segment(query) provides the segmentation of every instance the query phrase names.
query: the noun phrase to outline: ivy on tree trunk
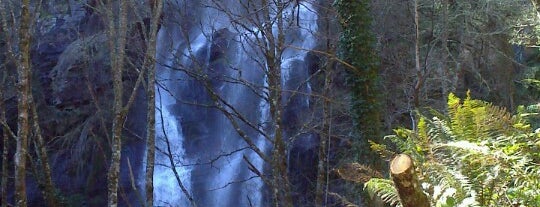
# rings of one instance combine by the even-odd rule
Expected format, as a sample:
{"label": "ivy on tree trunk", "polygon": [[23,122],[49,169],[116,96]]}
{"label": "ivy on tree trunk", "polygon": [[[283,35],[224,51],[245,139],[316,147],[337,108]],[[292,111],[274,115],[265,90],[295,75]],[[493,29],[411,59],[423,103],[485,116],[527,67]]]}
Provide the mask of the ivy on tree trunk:
{"label": "ivy on tree trunk", "polygon": [[351,99],[352,115],[357,136],[353,143],[353,159],[360,160],[373,160],[368,163],[363,164],[371,164],[378,169],[382,169],[380,162],[373,161],[374,157],[370,150],[367,140],[379,140],[381,136],[380,103],[379,94],[381,94],[379,87],[378,60],[377,55],[373,46],[374,41],[374,37],[371,31],[371,20],[368,5],[370,1],[364,0],[337,0],[334,4],[337,10],[339,21],[342,29],[339,41],[340,47],[339,55],[341,59],[350,64],[348,72],[348,83],[351,88]]}

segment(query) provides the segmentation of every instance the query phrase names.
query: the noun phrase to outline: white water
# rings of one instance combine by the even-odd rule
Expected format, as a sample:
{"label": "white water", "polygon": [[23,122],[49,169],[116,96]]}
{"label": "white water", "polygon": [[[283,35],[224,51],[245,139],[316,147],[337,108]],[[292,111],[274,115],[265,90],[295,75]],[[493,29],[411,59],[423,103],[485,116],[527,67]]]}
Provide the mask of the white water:
{"label": "white water", "polygon": [[[180,173],[182,182],[196,200],[202,195],[193,195],[194,188],[201,188],[206,195],[201,202],[209,206],[226,206],[237,204],[247,207],[248,202],[256,206],[265,206],[264,184],[260,178],[247,179],[256,175],[248,170],[242,158],[244,154],[259,171],[264,172],[264,162],[256,153],[250,150],[244,150],[219,159],[209,168],[207,181],[199,184],[193,184],[192,172],[198,167],[185,167],[180,163],[194,163],[202,160],[190,160],[186,157],[204,157],[221,153],[227,153],[242,148],[246,145],[238,136],[226,118],[221,117],[211,123],[217,126],[208,126],[207,137],[217,141],[207,141],[220,143],[220,152],[210,152],[205,149],[197,149],[202,155],[187,155],[184,142],[191,137],[185,137],[182,131],[181,115],[169,110],[174,107],[182,107],[170,93],[160,89],[161,93],[157,95],[156,104],[160,110],[156,112],[157,147],[166,151],[164,137],[168,137],[177,165],[177,169]],[[187,67],[193,67],[193,58],[208,64],[210,54],[209,49],[202,59],[200,52],[210,48],[212,30],[226,26],[231,28],[224,15],[208,8],[203,11],[201,19],[203,28],[189,34],[196,34],[188,41],[184,40],[178,27],[164,24],[158,34],[157,57],[158,62],[168,65],[179,65]],[[296,73],[293,62],[304,60],[309,50],[315,48],[317,40],[313,33],[317,31],[317,15],[310,4],[304,2],[299,9],[299,25],[294,24],[290,32],[296,32],[290,40],[290,47],[285,50],[282,57],[282,72],[284,84]],[[255,61],[264,59],[252,47],[254,40],[252,35],[238,34],[242,37],[235,38],[237,46],[236,54],[229,54],[232,67],[242,71],[230,70],[224,74],[231,77],[244,79],[263,87],[262,93],[268,93],[268,84],[262,76],[263,72]],[[156,152],[156,167],[154,173],[154,191],[155,205],[162,206],[189,206],[186,196],[182,192],[170,167],[168,157],[158,152]],[[190,90],[190,85],[183,80],[190,79],[184,74],[170,70],[158,64],[158,81],[173,94],[179,93],[183,90]],[[243,85],[226,83],[219,88],[218,93],[234,106],[240,108],[245,107],[245,101],[254,98],[249,89]],[[259,125],[259,130],[267,130],[265,125],[271,118],[269,112],[269,103],[263,98],[257,98],[256,112],[249,111],[245,113],[256,113],[256,121]],[[269,151],[270,145],[262,134],[253,133],[254,143],[264,151]],[[284,15],[295,20],[297,8],[291,6]],[[307,81],[305,92],[310,93],[312,88]],[[230,184],[242,180],[248,180],[238,184]],[[220,18],[215,22],[209,17]],[[308,105],[310,98],[305,98]],[[189,48],[185,42],[190,42]],[[163,124],[160,120],[163,115]]]}
{"label": "white water", "polygon": [[[154,178],[154,191],[155,205],[160,206],[177,206],[175,205],[186,206],[189,204],[184,197],[173,172],[170,166],[170,162],[168,156],[162,152],[156,152],[156,162]],[[175,117],[171,115],[164,105],[161,111],[157,110],[156,113],[156,117],[160,117],[163,116],[164,123],[163,124],[159,118],[156,123],[157,145],[162,150],[167,150],[165,141],[165,137],[167,137],[176,162],[183,160],[184,152],[182,144],[183,136],[180,128],[175,120]],[[176,169],[182,179],[183,184],[189,192],[191,188],[189,178],[190,174],[189,169],[180,165],[176,167]],[[165,134],[163,129],[163,127],[165,128]]]}
{"label": "white water", "polygon": [[[259,121],[260,125],[259,130],[266,131],[266,123],[270,121],[270,108],[269,103],[262,98],[259,104],[260,117]],[[264,203],[263,198],[262,192],[264,185],[261,179],[258,179],[253,182],[253,188],[254,190],[252,195],[253,201],[254,206],[260,206]],[[263,172],[264,162],[256,153],[252,151],[249,155],[249,157],[253,164],[259,171]],[[264,136],[261,133],[257,138],[256,145],[261,149],[267,149],[269,148]],[[263,93],[268,94],[268,82],[265,77],[264,84],[264,89]],[[267,99],[267,96],[263,97]]]}
{"label": "white water", "polygon": [[[188,206],[189,204],[183,195],[170,164],[169,156],[174,156],[175,163],[178,163],[176,169],[180,176],[183,185],[189,190],[191,189],[190,180],[190,169],[181,165],[180,163],[185,163],[184,157],[185,153],[182,141],[184,138],[180,124],[176,117],[170,112],[170,107],[177,103],[175,97],[158,85],[156,85],[156,131],[156,159],[154,173],[154,204],[157,206]],[[157,45],[157,60],[165,63],[165,65],[172,65],[174,62],[175,54],[181,42],[170,37],[175,34],[170,28],[162,27],[158,34]],[[180,75],[157,64],[157,81],[166,89],[174,88],[175,81],[175,77],[180,77]],[[170,155],[167,148],[167,142],[169,142],[171,153]],[[162,51],[174,51],[169,54],[163,54]]]}

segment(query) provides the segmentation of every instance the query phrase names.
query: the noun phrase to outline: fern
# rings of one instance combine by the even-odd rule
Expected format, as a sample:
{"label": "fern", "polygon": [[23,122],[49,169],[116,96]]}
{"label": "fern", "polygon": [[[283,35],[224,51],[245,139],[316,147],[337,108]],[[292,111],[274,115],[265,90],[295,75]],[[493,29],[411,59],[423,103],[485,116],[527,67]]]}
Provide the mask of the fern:
{"label": "fern", "polygon": [[368,192],[369,195],[372,199],[376,197],[380,198],[383,201],[388,204],[392,206],[399,207],[401,207],[398,194],[391,180],[378,178],[373,178],[366,182],[364,186],[364,190]]}
{"label": "fern", "polygon": [[527,86],[533,88],[538,91],[540,91],[540,80],[532,79],[525,79],[521,81]]}
{"label": "fern", "polygon": [[[396,145],[398,151],[393,153],[405,153],[410,155],[418,165],[417,172],[427,194],[431,196],[432,205],[441,206],[509,206],[518,203],[525,206],[540,206],[540,129],[531,128],[531,121],[538,121],[530,118],[540,112],[537,105],[519,108],[517,116],[510,114],[505,108],[499,107],[483,101],[472,99],[469,94],[463,101],[451,93],[448,98],[448,116],[438,112],[433,112],[427,115],[419,114],[416,130],[401,128],[394,130],[394,134],[384,137]],[[382,198],[386,201],[391,202],[395,192],[389,180],[372,179],[366,187],[371,194]],[[371,143],[373,148],[382,154],[391,152],[385,145]]]}
{"label": "fern", "polygon": [[459,135],[460,139],[472,141],[480,141],[499,134],[511,135],[518,131],[513,128],[515,124],[519,123],[519,119],[518,119],[507,112],[505,108],[496,106],[486,102],[472,99],[468,93],[467,97],[461,104],[461,100],[452,94],[449,95],[448,102],[448,109],[451,121],[450,125],[455,134]]}

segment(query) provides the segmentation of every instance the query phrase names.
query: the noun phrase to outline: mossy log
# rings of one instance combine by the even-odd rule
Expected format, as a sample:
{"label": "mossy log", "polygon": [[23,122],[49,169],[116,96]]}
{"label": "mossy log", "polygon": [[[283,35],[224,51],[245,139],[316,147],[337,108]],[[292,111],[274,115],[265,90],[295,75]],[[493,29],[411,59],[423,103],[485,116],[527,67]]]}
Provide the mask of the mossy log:
{"label": "mossy log", "polygon": [[404,154],[400,154],[393,159],[390,164],[390,172],[394,183],[398,193],[403,207],[430,207],[429,201],[427,197],[423,192],[417,176],[416,177],[414,164],[410,156]]}

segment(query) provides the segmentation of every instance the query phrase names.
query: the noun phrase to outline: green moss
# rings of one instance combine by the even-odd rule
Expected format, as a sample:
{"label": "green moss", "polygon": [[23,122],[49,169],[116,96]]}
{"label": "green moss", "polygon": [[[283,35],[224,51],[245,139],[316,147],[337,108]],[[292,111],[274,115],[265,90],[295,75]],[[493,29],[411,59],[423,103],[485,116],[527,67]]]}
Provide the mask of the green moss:
{"label": "green moss", "polygon": [[380,168],[380,162],[375,160],[376,155],[370,151],[368,140],[379,140],[382,136],[381,130],[382,128],[380,117],[380,99],[378,59],[374,49],[374,36],[371,32],[371,20],[369,10],[369,1],[363,0],[338,0],[333,3],[337,10],[342,31],[340,38],[340,48],[339,57],[355,68],[348,67],[348,73],[347,82],[351,90],[351,107],[356,137],[353,141],[353,153],[352,157],[357,160],[366,160],[368,164],[375,165],[376,168]]}

